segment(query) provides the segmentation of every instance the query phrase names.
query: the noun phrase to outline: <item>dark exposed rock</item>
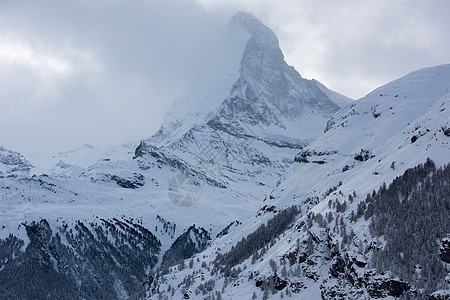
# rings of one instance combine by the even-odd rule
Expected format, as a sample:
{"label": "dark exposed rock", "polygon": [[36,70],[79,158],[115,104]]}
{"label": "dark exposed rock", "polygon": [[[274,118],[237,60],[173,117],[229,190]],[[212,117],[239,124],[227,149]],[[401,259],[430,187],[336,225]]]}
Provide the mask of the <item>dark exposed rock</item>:
{"label": "dark exposed rock", "polygon": [[292,292],[295,293],[299,293],[304,287],[305,289],[305,284],[302,282],[292,282],[289,286]]}
{"label": "dark exposed rock", "polygon": [[142,187],[145,183],[145,177],[141,174],[137,173],[133,173],[133,175],[129,178],[125,178],[115,175],[109,175],[111,180],[115,181],[118,185],[124,188],[135,189],[139,187]]}
{"label": "dark exposed rock", "polygon": [[276,275],[274,275],[273,278],[274,288],[279,291],[284,289],[287,285],[287,281],[286,281],[282,279]]}
{"label": "dark exposed rock", "polygon": [[442,127],[442,130],[445,136],[450,137],[450,127]]}
{"label": "dark exposed rock", "polygon": [[137,148],[135,150],[135,154],[134,159],[138,157],[142,157],[144,155],[148,153],[149,149],[148,145],[143,141],[141,141]]}
{"label": "dark exposed rock", "polygon": [[271,205],[273,206],[271,206],[265,205],[259,210],[268,212],[272,212],[276,213],[277,211],[276,206]]}
{"label": "dark exposed rock", "polygon": [[[309,163],[308,157],[317,156],[319,157],[324,156],[335,154],[336,154],[336,151],[323,151],[325,152],[319,151],[320,152],[313,150],[305,150],[307,151],[303,151],[298,155],[294,158],[295,163],[296,162],[303,163]],[[312,161],[315,163],[325,163],[325,161],[323,160],[320,160],[316,161]]]}
{"label": "dark exposed rock", "polygon": [[336,260],[336,261],[330,268],[330,273],[333,277],[337,278],[340,274],[346,273],[345,272],[346,265],[345,262],[342,258],[338,257]]}
{"label": "dark exposed rock", "polygon": [[368,150],[361,149],[360,153],[355,155],[354,158],[355,160],[363,162],[376,156],[372,155],[370,151]]}
{"label": "dark exposed rock", "polygon": [[450,298],[450,290],[440,290],[442,291],[437,291],[430,295],[428,299],[429,300],[449,300]]}
{"label": "dark exposed rock", "polygon": [[298,259],[299,263],[301,263],[306,262],[308,258],[308,254],[304,252],[304,253],[301,254]]}
{"label": "dark exposed rock", "polygon": [[359,261],[360,260],[355,260],[354,262],[356,265],[357,266],[361,268],[364,268],[367,264],[367,262]]}
{"label": "dark exposed rock", "polygon": [[383,280],[377,280],[367,285],[367,290],[370,296],[376,298],[382,298],[387,295],[395,297],[399,297],[401,296],[410,289],[410,285],[404,282],[399,280],[389,279]]}
{"label": "dark exposed rock", "polygon": [[440,257],[442,261],[446,263],[450,263],[450,234],[448,237],[444,238],[441,242],[440,253]]}
{"label": "dark exposed rock", "polygon": [[242,224],[240,221],[237,220],[230,223],[230,224],[225,227],[222,231],[218,233],[216,237],[218,238],[223,236],[229,233],[230,228],[233,226],[238,226]]}

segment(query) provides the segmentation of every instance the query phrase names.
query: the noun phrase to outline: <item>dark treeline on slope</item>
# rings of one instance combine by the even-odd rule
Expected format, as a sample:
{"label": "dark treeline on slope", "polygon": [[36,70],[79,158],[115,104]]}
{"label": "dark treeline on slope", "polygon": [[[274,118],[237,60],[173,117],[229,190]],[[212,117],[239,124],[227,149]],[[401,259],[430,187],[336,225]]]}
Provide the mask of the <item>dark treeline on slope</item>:
{"label": "dark treeline on slope", "polygon": [[281,211],[272,218],[265,224],[260,225],[254,232],[250,233],[247,237],[243,237],[236,245],[232,247],[230,251],[224,254],[218,254],[215,260],[215,265],[217,269],[220,266],[225,273],[229,272],[233,266],[237,265],[258,252],[258,250],[272,242],[290,226],[300,212],[297,206],[292,206]]}
{"label": "dark treeline on slope", "polygon": [[192,225],[182,234],[177,238],[168,250],[164,253],[161,265],[164,269],[179,262],[184,263],[184,260],[189,258],[193,256],[193,255],[202,251],[209,245],[211,238],[208,232],[202,227],[196,228],[195,225]]}
{"label": "dark treeline on slope", "polygon": [[398,177],[387,188],[384,184],[378,192],[374,192],[366,198],[367,207],[365,218],[372,218],[371,228],[372,234],[378,237],[384,236],[386,244],[383,250],[375,250],[373,258],[373,266],[380,270],[391,270],[393,274],[411,283],[418,288],[422,288],[428,293],[439,289],[446,288],[445,277],[449,271],[445,267],[439,256],[439,243],[445,234],[450,232],[450,164],[436,170],[434,162],[428,159],[425,164],[407,170],[402,176]]}
{"label": "dark treeline on slope", "polygon": [[131,299],[140,292],[141,283],[146,279],[146,269],[153,267],[157,261],[157,256],[160,251],[160,242],[152,233],[140,225],[130,221],[112,220],[101,220],[87,224],[78,220],[74,227],[70,229],[66,223],[57,228],[52,228],[45,219],[25,226],[30,241],[23,253],[20,249],[24,243],[18,238],[11,236],[4,240],[0,240],[0,299],[112,299],[127,298]]}

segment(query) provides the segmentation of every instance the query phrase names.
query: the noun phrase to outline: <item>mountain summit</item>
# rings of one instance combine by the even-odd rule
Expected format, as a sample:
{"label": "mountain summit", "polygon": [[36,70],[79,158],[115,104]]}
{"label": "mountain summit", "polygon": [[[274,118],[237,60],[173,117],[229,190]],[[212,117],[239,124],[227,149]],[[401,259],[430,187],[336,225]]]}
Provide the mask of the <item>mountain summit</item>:
{"label": "mountain summit", "polygon": [[323,131],[327,120],[342,106],[348,103],[350,99],[328,89],[317,81],[304,79],[295,69],[286,63],[275,33],[250,13],[239,12],[231,19],[230,26],[229,46],[224,56],[218,59],[218,66],[191,90],[176,100],[166,116],[160,130],[151,138],[151,143],[157,146],[167,146],[179,140],[192,129],[196,130],[203,126],[208,126],[216,130],[225,131],[232,135],[251,134],[243,128],[242,123],[251,127],[259,125],[259,130],[253,128],[260,138],[269,141],[280,135],[296,139],[300,143],[317,138]]}

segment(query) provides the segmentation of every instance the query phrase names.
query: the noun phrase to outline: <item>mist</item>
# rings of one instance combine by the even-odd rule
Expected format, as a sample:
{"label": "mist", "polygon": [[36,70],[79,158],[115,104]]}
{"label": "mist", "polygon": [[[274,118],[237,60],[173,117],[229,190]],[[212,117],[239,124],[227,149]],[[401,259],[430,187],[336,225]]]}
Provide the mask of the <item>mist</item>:
{"label": "mist", "polygon": [[77,147],[83,144],[104,145],[125,143],[149,137],[158,129],[164,114],[175,98],[201,78],[220,51],[220,44],[227,28],[228,18],[205,10],[201,5],[193,1],[58,1],[47,0],[38,2],[26,1],[3,2],[0,6],[0,88],[0,144],[22,152],[45,152],[52,153]]}

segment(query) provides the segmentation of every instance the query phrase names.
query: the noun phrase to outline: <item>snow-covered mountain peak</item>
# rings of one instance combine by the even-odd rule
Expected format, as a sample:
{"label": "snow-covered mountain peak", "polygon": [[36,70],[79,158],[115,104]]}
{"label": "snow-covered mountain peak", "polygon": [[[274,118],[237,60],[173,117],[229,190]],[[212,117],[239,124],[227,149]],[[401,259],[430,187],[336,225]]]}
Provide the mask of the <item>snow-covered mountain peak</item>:
{"label": "snow-covered mountain peak", "polygon": [[278,40],[276,36],[272,30],[264,24],[252,14],[247,12],[237,12],[233,17],[230,22],[230,30],[244,30],[248,32],[259,44],[263,44],[267,50],[273,50],[281,52],[278,46]]}
{"label": "snow-covered mountain peak", "polygon": [[252,135],[258,130],[254,129],[250,132],[243,127],[242,123],[251,127],[260,126],[257,136],[285,136],[300,140],[316,139],[322,132],[327,120],[344,104],[350,102],[348,98],[329,90],[317,81],[303,79],[296,70],[285,62],[283,54],[278,44],[278,40],[273,31],[249,13],[239,12],[230,21],[231,36],[226,54],[218,59],[218,63],[208,75],[187,93],[176,100],[166,116],[160,130],[149,141],[156,146],[168,146],[183,139],[188,132],[205,126],[234,135],[238,133]]}

